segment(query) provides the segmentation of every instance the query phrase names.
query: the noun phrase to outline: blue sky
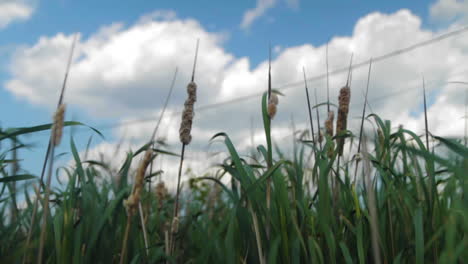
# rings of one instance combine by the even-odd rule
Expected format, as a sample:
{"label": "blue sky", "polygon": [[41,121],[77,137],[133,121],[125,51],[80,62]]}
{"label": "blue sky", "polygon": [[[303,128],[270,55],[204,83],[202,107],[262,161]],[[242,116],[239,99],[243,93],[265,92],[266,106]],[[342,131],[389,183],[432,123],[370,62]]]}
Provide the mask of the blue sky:
{"label": "blue sky", "polygon": [[[296,71],[288,72],[300,63],[311,69],[310,77],[322,73],[324,45],[330,40],[332,68],[346,65],[351,49],[360,50],[356,45],[369,45],[369,54],[362,52],[356,56],[359,61],[424,40],[464,24],[468,4],[452,0],[424,1],[323,1],[277,0],[237,1],[136,1],[6,0],[5,4],[0,3],[0,9],[15,5],[30,10],[15,18],[12,14],[0,29],[0,68],[2,127],[10,127],[36,125],[48,122],[56,103],[66,61],[66,55],[72,34],[80,32],[79,54],[72,65],[70,89],[77,88],[66,95],[66,101],[71,100],[67,115],[68,119],[75,119],[97,128],[108,124],[151,116],[160,111],[169,78],[175,66],[170,63],[157,64],[158,58],[165,62],[167,58],[152,51],[146,57],[157,63],[148,70],[165,73],[151,80],[150,75],[134,74],[120,82],[122,76],[113,75],[111,70],[106,74],[108,67],[121,71],[114,63],[112,54],[105,58],[92,52],[95,48],[101,53],[116,52],[115,64],[126,64],[126,56],[138,65],[150,63],[131,53],[132,40],[128,35],[137,36],[142,29],[152,28],[157,32],[165,28],[179,32],[198,32],[188,40],[161,34],[180,48],[187,47],[180,52],[188,59],[173,59],[180,65],[184,65],[178,85],[184,87],[196,37],[211,48],[200,54],[202,68],[213,70],[213,80],[200,74],[202,83],[214,90],[201,92],[213,97],[199,100],[201,105],[227,100],[263,89],[269,42],[275,48],[274,57],[274,80],[277,85],[299,80],[301,75]],[[423,73],[433,77],[433,83],[439,84],[448,78],[457,77],[457,62],[468,55],[460,46],[467,39],[466,35],[439,47],[430,47],[413,54],[417,61],[412,66],[407,57],[388,61],[376,75],[384,77],[393,76],[401,77],[397,82],[400,88],[409,85]],[[245,124],[240,121],[220,122],[216,114],[237,112],[247,107],[231,106],[214,114],[206,113],[206,121],[200,120],[197,132],[204,137],[193,148],[206,146],[206,135],[224,129],[235,132],[240,145],[247,132]],[[43,133],[27,139],[37,146],[21,155],[25,159],[24,168],[37,175],[48,134]],[[456,104],[449,110],[456,114],[461,109],[454,89],[434,85],[432,94],[441,95],[439,100],[433,100],[434,113]],[[406,113],[396,119],[419,130],[420,104],[406,97],[397,107]],[[123,132],[118,129],[102,131],[106,136],[106,143],[113,144],[123,136],[130,134],[134,142],[141,143],[147,134],[135,131],[149,130],[145,126],[154,124],[145,124]],[[284,105],[285,114],[278,118],[278,138],[287,134],[290,115],[294,113],[295,99],[301,100],[303,95],[297,91],[291,93]],[[434,117],[434,129],[453,136],[460,133],[458,126],[449,130]],[[182,87],[170,104],[169,111],[176,112],[184,96]],[[92,132],[83,132],[75,135],[81,151]],[[391,103],[375,106],[390,118],[394,117]],[[383,81],[370,93],[376,96],[384,94],[389,89]],[[124,24],[103,37],[97,33],[117,22]],[[170,143],[178,122],[167,121],[167,133]],[[430,56],[447,59],[446,64],[438,65],[430,60],[426,61]],[[113,45],[113,36],[129,41],[128,45]],[[110,101],[118,102],[125,109],[139,109],[142,111],[120,111]],[[161,14],[150,18],[151,22],[141,22],[142,17],[156,12]],[[152,90],[139,88],[156,86],[155,99],[148,99]],[[358,86],[365,79],[362,73],[356,72]],[[245,22],[249,11],[258,14],[249,22]],[[246,120],[256,115],[248,111],[242,114]],[[155,39],[155,50],[158,44],[167,48],[167,43]],[[100,86],[91,84],[97,80],[105,87],[101,94]],[[145,40],[139,47],[147,47],[153,40]],[[60,151],[69,151],[68,142],[64,143]],[[21,87],[26,87],[27,94],[15,92]],[[0,11],[0,27],[2,23],[1,16],[8,17],[7,12]],[[233,84],[239,77],[243,79],[238,87]],[[133,102],[140,92],[141,104]],[[102,141],[95,141],[94,147],[102,147]],[[298,113],[296,120],[305,119]],[[102,102],[102,108],[92,106]],[[56,62],[63,58],[62,67]],[[410,72],[400,65],[416,71]],[[92,71],[102,71],[100,76]],[[235,130],[236,125],[245,128]],[[333,80],[338,84],[342,79]]]}

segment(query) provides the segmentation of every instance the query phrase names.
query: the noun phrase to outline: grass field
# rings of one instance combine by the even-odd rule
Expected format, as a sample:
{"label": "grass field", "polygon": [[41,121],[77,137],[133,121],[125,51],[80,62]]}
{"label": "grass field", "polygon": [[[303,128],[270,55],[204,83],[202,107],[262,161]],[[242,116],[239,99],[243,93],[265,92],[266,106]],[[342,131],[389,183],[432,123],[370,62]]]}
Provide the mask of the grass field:
{"label": "grass field", "polygon": [[[210,173],[191,178],[170,194],[157,172],[150,172],[150,165],[157,155],[176,155],[181,157],[180,179],[182,174],[184,150],[189,148],[196,89],[189,86],[181,130],[182,153],[168,153],[152,139],[137,151],[128,153],[116,177],[110,177],[109,166],[97,160],[82,160],[73,140],[66,142],[74,159],[70,166],[54,168],[54,149],[60,140],[63,125],[80,125],[75,122],[64,122],[59,106],[53,125],[1,130],[0,183],[0,263],[282,263],[468,263],[468,149],[461,139],[450,139],[428,134],[422,136],[401,127],[397,128],[376,114],[362,116],[373,125],[373,130],[347,131],[346,124],[351,90],[346,86],[341,90],[336,114],[318,124],[311,118],[310,122],[317,130],[312,141],[307,133],[296,136],[292,156],[285,155],[271,140],[275,112],[282,111],[277,92],[271,89],[263,95],[261,105],[266,144],[257,146],[254,155],[239,153],[227,134],[221,132],[213,136],[213,140],[222,140],[229,157],[213,168]],[[15,169],[21,161],[15,153],[23,147],[22,136],[50,129],[52,137],[45,176],[19,175]],[[59,174],[66,179],[56,186],[49,183]],[[326,133],[318,133],[318,126],[326,128]],[[312,105],[308,111],[325,105]]]}

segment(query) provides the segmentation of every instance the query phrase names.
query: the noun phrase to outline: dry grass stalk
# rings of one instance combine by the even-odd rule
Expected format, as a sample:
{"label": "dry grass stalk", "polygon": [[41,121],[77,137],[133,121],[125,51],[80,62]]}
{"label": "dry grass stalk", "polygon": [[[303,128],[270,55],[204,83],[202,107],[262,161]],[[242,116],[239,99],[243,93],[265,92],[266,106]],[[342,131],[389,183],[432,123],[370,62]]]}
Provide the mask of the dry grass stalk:
{"label": "dry grass stalk", "polygon": [[148,149],[145,153],[144,157],[140,163],[135,178],[135,182],[133,187],[132,192],[128,199],[123,202],[125,207],[127,211],[127,222],[124,236],[122,249],[120,257],[120,263],[122,264],[125,262],[127,247],[127,243],[129,236],[130,229],[132,217],[135,215],[138,209],[139,203],[141,197],[141,193],[143,189],[145,172],[147,168],[151,162],[153,158],[153,153],[152,149]]}
{"label": "dry grass stalk", "polygon": [[378,222],[377,207],[375,195],[375,191],[373,181],[371,178],[371,166],[369,156],[370,155],[367,150],[367,141],[364,133],[362,144],[363,149],[364,167],[365,184],[367,193],[367,197],[369,205],[369,209],[371,232],[372,247],[373,251],[374,263],[382,263],[381,261],[379,244],[380,238],[378,226]]}
{"label": "dry grass stalk", "polygon": [[139,166],[135,177],[135,181],[131,195],[129,196],[127,200],[124,200],[124,205],[127,210],[127,213],[132,216],[135,215],[136,211],[138,207],[138,204],[141,198],[141,193],[143,189],[145,172],[153,157],[153,153],[152,149],[148,149],[145,153],[145,155]]}
{"label": "dry grass stalk", "polygon": [[50,145],[51,147],[49,155],[50,155],[49,165],[44,199],[43,204],[43,221],[41,231],[39,249],[38,259],[38,263],[41,264],[43,257],[43,251],[45,243],[46,238],[47,226],[47,220],[49,212],[49,206],[50,188],[53,168],[54,166],[54,152],[55,148],[60,142],[61,137],[63,129],[64,116],[65,112],[65,104],[60,104],[53,116],[54,121],[51,132],[51,138]]}
{"label": "dry grass stalk", "polygon": [[[49,176],[52,172],[53,158],[54,157],[53,152],[54,147],[53,146],[55,139],[54,133],[52,129],[51,134],[45,156],[42,168],[40,180],[41,187],[45,188],[43,182],[46,168],[50,156],[52,161],[50,161],[49,168]],[[62,105],[66,86],[69,73],[74,51],[75,46],[78,35],[74,34],[73,40],[65,72],[64,80],[62,85],[57,107],[58,108]],[[39,251],[38,258],[38,263],[42,263],[42,255],[43,245],[45,237],[45,230],[41,230],[41,238]],[[38,195],[34,202],[34,207],[33,211],[37,211],[39,205],[39,201],[40,197]],[[35,214],[33,213],[30,224],[31,229],[34,227],[35,219]],[[27,256],[27,252],[24,253],[23,259],[23,263],[25,263]],[[28,238],[26,246],[26,249],[29,248],[29,244],[30,240]],[[51,191],[46,187],[46,199],[48,199],[47,193]],[[32,231],[30,230],[28,236],[30,236]],[[47,227],[43,223],[43,228]],[[50,183],[50,177],[48,181]],[[48,207],[48,200],[47,205]]]}

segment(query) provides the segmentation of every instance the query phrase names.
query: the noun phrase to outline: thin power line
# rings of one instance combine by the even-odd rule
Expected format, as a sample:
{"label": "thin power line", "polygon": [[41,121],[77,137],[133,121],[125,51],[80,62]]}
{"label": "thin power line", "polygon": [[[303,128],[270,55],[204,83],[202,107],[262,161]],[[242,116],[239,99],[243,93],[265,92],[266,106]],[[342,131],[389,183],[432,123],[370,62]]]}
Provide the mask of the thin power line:
{"label": "thin power line", "polygon": [[[461,28],[438,36],[425,41],[420,42],[404,48],[396,50],[380,56],[373,57],[372,62],[374,64],[399,55],[407,53],[414,50],[443,40],[452,37],[459,35],[468,31],[468,25]],[[205,105],[197,107],[195,110],[198,112],[244,101],[253,98],[261,96],[263,92],[242,96],[232,99]],[[137,123],[141,123],[154,121],[156,117],[151,117],[112,124],[98,127],[101,129],[108,129],[116,127],[131,125]],[[303,85],[303,81],[296,81],[274,88],[277,90],[285,90],[297,87]],[[329,71],[328,76],[332,75],[336,75],[347,72],[350,68],[347,66],[330,72]],[[316,81],[327,78],[327,72],[307,79],[308,82]],[[371,60],[367,60],[350,66],[352,70],[363,67],[369,64]],[[173,113],[173,115],[182,113],[178,111]]]}
{"label": "thin power line", "polygon": [[[438,36],[425,41],[420,42],[404,48],[396,50],[380,56],[373,57],[372,62],[373,64],[414,50],[443,40],[452,37],[459,35],[468,31],[468,25],[461,28]],[[224,106],[240,102],[261,96],[262,96],[263,92],[252,94],[235,98],[232,99],[196,107],[196,112],[199,112]],[[98,126],[94,127],[99,130],[104,130],[148,122],[152,122],[156,120],[156,116],[150,116],[152,117],[143,118],[136,120],[125,121],[116,123]],[[371,102],[388,98],[406,93],[410,91],[410,89],[404,88],[389,94],[371,99]],[[296,82],[287,83],[274,89],[279,90],[285,90],[302,86],[304,81],[294,81]],[[348,66],[329,72],[328,71],[328,76],[332,75],[336,75],[347,72],[350,68]],[[324,73],[307,79],[308,82],[316,81],[327,78],[327,73]],[[352,70],[363,67],[369,64],[371,60],[367,60],[350,66]],[[180,111],[173,112],[170,116],[181,114],[183,112],[179,110]]]}
{"label": "thin power line", "polygon": [[[134,125],[148,122],[152,122],[156,120],[156,115],[151,117],[134,120],[124,121],[122,122],[109,124],[96,127],[99,130],[103,130],[110,129],[118,127],[130,126]],[[368,102],[375,102],[387,99],[388,98],[397,96],[411,92],[415,91],[417,87],[419,90],[419,84],[415,84],[412,88],[405,87],[394,91],[395,92],[388,93],[381,96],[374,97],[368,100]],[[225,105],[222,103],[216,103],[212,104],[209,104],[195,110],[198,112],[211,109],[220,107]],[[176,111],[167,116],[173,117],[182,113],[182,111]],[[434,80],[427,82],[427,86],[440,82],[437,80]],[[235,99],[236,102],[243,101],[254,98],[255,97],[250,97],[242,100],[238,98]],[[362,105],[362,102],[358,102],[351,104],[351,106]]]}

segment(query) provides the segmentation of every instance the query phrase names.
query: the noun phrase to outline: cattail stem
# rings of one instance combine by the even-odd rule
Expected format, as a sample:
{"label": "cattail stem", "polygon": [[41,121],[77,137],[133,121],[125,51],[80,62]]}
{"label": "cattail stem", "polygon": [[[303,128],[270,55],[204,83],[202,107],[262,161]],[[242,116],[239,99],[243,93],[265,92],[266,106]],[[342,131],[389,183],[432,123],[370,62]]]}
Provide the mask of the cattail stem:
{"label": "cattail stem", "polygon": [[180,200],[180,186],[183,164],[186,144],[187,146],[192,140],[191,131],[193,121],[194,113],[194,104],[196,101],[196,96],[197,86],[195,82],[195,72],[198,54],[199,44],[199,40],[197,40],[194,62],[191,81],[187,87],[188,99],[185,101],[181,124],[179,131],[179,137],[182,144],[179,169],[178,174],[176,196],[172,221],[171,226],[169,244],[169,251],[172,256],[175,248],[175,234],[178,230],[174,226],[177,220],[178,225],[179,198]]}
{"label": "cattail stem", "polygon": [[362,116],[361,121],[359,137],[358,144],[357,156],[355,168],[354,183],[356,183],[357,177],[357,173],[360,159],[359,156],[361,148],[361,143],[362,139],[364,122],[365,118],[366,107],[368,99],[368,92],[369,88],[370,78],[372,63],[372,57],[370,60],[369,66],[367,83],[365,97],[363,108]]}
{"label": "cattail stem", "polygon": [[257,247],[259,258],[259,263],[262,264],[266,263],[265,258],[262,247],[261,238],[259,230],[259,226],[257,216],[255,212],[253,210],[250,201],[248,201],[248,208],[252,216],[254,228],[255,235],[256,239]]}
{"label": "cattail stem", "polygon": [[147,255],[148,257],[149,255],[149,245],[147,231],[145,222],[144,218],[144,214],[142,206],[140,201],[138,204],[139,213],[142,227],[144,240],[145,246],[145,251]]}
{"label": "cattail stem", "polygon": [[[74,51],[77,39],[78,34],[75,34],[73,38],[72,44],[71,48],[66,67],[64,79],[63,81],[59,98],[57,105],[57,109],[59,108],[63,101],[65,91],[69,73],[73,56]],[[40,179],[40,184],[39,188],[46,189],[43,182],[49,156],[54,157],[50,153],[53,147],[53,143],[54,137],[51,132],[51,134],[46,152],[43,163]],[[39,204],[39,196],[37,196],[34,202],[34,206],[33,211],[37,211]],[[35,214],[33,213],[30,223],[30,229],[34,228],[35,220]],[[24,264],[27,257],[27,251],[22,259]],[[27,240],[26,247],[26,251],[29,247],[30,240]],[[30,236],[33,233],[30,231]]]}
{"label": "cattail stem", "polygon": [[326,72],[327,88],[327,112],[330,112],[330,107],[329,90],[329,71],[328,54],[328,43],[327,41],[326,48]]}
{"label": "cattail stem", "polygon": [[[180,187],[181,177],[183,165],[185,150],[185,144],[182,144],[181,155],[178,173],[178,177],[177,184],[175,202],[174,208],[173,215],[172,219],[174,220],[178,217],[179,205]],[[173,231],[172,233],[173,227],[174,222],[171,222],[170,235],[169,243],[170,249],[170,254],[172,254],[174,249],[175,249],[175,235]]]}
{"label": "cattail stem", "polygon": [[[268,113],[269,113],[268,117],[269,121],[268,124],[270,127],[271,132],[271,121],[273,117],[276,113],[276,107],[277,103],[271,102],[272,97],[271,74],[271,43],[269,49],[269,58],[268,81]],[[266,193],[266,205],[267,209],[266,222],[266,232],[267,240],[270,241],[270,228],[271,214],[270,210],[271,206],[271,180],[270,176],[267,180]],[[270,169],[272,165],[272,157],[271,140],[267,146],[267,169]]]}
{"label": "cattail stem", "polygon": [[[35,184],[33,184],[33,188],[36,194],[35,202],[35,206],[33,208],[31,219],[35,219],[35,217],[37,213],[38,206],[36,206],[36,202],[37,202],[41,199],[39,187]],[[26,263],[27,253],[29,249],[29,246],[32,234],[33,228],[34,227],[30,226],[29,229],[26,242],[25,252],[23,256],[23,260],[22,263],[24,264]]]}
{"label": "cattail stem", "polygon": [[375,190],[373,185],[373,181],[371,179],[371,167],[369,158],[369,154],[367,150],[366,138],[364,134],[363,144],[364,166],[365,184],[367,193],[367,197],[369,205],[369,209],[371,232],[372,247],[373,251],[374,263],[382,263],[381,261],[379,243],[380,238],[379,236],[378,223],[377,208],[375,196]]}
{"label": "cattail stem", "polygon": [[[54,158],[55,146],[52,146],[50,152],[49,164],[47,176],[47,180],[45,190],[45,195],[43,199],[43,217],[40,238],[39,250],[38,255],[38,264],[41,264],[43,259],[43,252],[46,238],[47,226],[47,220],[49,212],[49,203],[50,189],[51,179],[54,161]],[[54,132],[52,132],[53,138],[55,137]]]}
{"label": "cattail stem", "polygon": [[120,257],[120,264],[124,264],[125,263],[126,255],[128,244],[130,230],[132,218],[132,214],[128,214],[127,217],[127,221],[124,236],[122,249]]}
{"label": "cattail stem", "polygon": [[[318,137],[320,137],[320,122],[318,106],[317,91],[316,87],[315,89],[314,87],[314,94],[316,106],[315,107],[316,109],[317,123]],[[322,145],[319,139],[319,143],[318,141],[320,151],[322,151]]]}

